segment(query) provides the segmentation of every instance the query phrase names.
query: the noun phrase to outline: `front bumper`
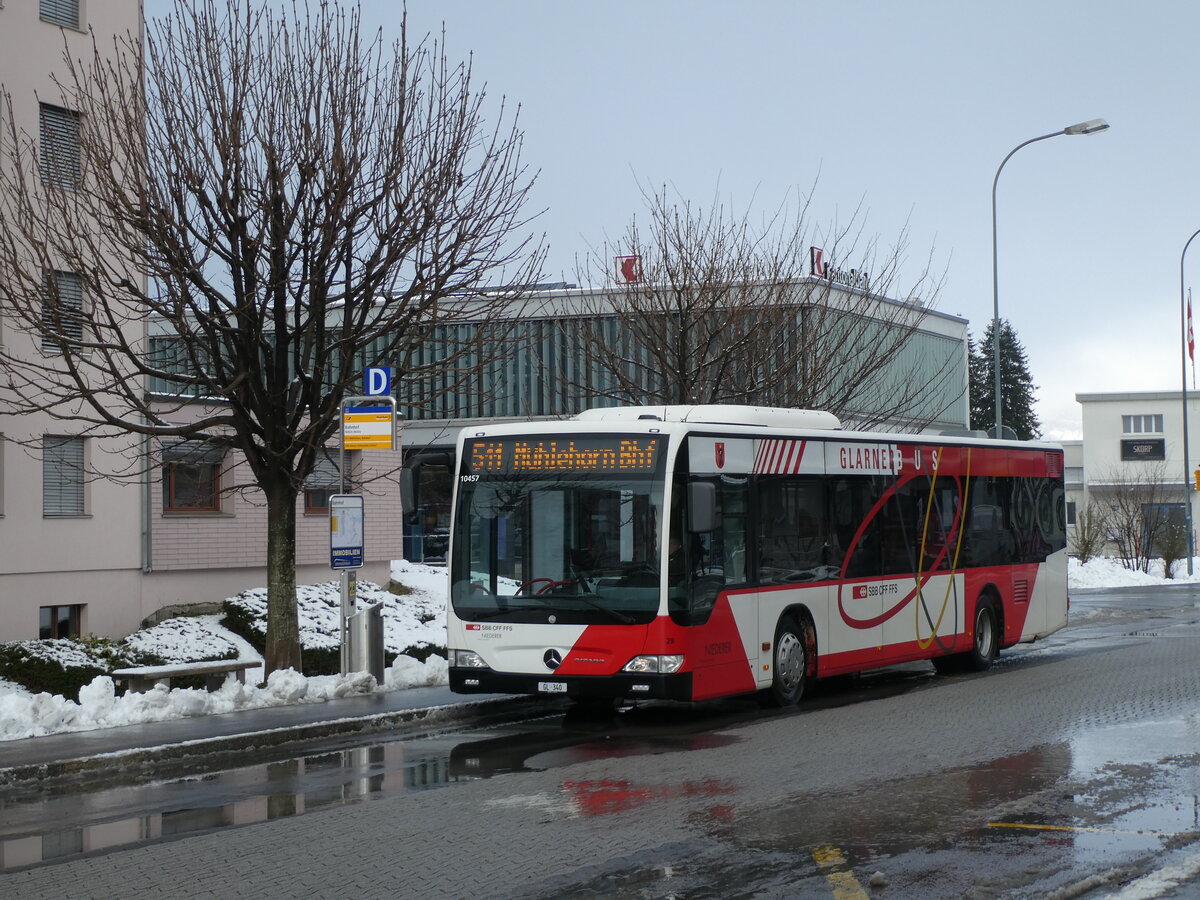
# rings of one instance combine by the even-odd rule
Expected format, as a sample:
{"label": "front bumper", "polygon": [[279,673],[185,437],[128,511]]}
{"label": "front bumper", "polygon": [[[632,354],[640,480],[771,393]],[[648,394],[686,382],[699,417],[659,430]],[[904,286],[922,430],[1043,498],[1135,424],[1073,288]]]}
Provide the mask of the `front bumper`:
{"label": "front bumper", "polygon": [[[487,668],[464,668],[450,667],[449,672],[450,689],[457,693],[495,693],[528,694],[552,697],[565,696],[574,699],[636,699],[643,698],[687,701],[692,699],[692,673],[640,675],[625,673],[606,676],[563,676],[497,672]],[[565,685],[565,690],[547,691],[540,686],[546,684]]]}

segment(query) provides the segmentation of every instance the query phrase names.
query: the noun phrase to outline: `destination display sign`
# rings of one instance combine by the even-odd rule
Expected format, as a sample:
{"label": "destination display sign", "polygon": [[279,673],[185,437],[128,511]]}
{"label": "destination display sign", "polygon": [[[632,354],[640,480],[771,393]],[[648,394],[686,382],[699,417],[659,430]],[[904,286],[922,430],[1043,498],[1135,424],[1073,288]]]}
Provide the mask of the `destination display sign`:
{"label": "destination display sign", "polygon": [[468,474],[559,473],[652,473],[658,469],[665,444],[665,438],[645,436],[590,435],[567,438],[529,437],[472,440],[467,443],[464,454]]}

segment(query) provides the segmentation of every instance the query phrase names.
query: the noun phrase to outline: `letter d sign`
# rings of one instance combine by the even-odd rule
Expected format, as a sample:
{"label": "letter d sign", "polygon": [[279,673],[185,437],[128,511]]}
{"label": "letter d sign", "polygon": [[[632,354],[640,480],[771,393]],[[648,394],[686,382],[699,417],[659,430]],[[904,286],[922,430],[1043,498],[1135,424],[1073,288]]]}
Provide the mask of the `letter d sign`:
{"label": "letter d sign", "polygon": [[364,393],[368,396],[376,396],[389,395],[391,391],[392,367],[367,367],[364,376]]}

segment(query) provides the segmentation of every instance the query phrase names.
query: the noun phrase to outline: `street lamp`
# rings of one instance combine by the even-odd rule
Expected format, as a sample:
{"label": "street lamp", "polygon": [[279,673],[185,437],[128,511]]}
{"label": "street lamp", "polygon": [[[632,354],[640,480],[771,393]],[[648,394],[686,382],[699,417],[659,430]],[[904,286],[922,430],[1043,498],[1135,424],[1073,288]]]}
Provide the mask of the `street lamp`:
{"label": "street lamp", "polygon": [[1184,295],[1184,258],[1191,243],[1200,233],[1197,229],[1185,243],[1180,260],[1181,352],[1182,388],[1183,453],[1185,474],[1184,475],[1185,525],[1188,542],[1187,573],[1193,575],[1194,541],[1192,527],[1191,475],[1189,452],[1187,390],[1187,365],[1188,353],[1187,349],[1188,327]]}
{"label": "street lamp", "polygon": [[1005,156],[997,170],[993,183],[992,194],[992,240],[994,309],[992,330],[994,381],[995,435],[997,439],[1002,438],[1002,431],[999,316],[998,297],[997,234],[996,198],[998,180],[1005,164],[1017,151],[1030,144],[1062,135],[1086,135],[1095,134],[1106,130],[1111,126],[1103,119],[1094,119],[1069,126],[1059,131],[1030,139],[1018,145]]}

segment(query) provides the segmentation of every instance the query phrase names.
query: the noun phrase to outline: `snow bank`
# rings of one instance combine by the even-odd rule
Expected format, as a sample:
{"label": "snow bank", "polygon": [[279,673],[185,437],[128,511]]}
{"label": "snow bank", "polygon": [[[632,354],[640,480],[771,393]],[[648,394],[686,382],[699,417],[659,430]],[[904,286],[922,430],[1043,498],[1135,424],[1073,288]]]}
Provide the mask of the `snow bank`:
{"label": "snow bank", "polygon": [[1151,561],[1150,571],[1146,573],[1125,569],[1118,560],[1107,558],[1094,558],[1083,564],[1073,558],[1069,560],[1068,583],[1070,588],[1079,589],[1143,586],[1161,586],[1176,583],[1200,583],[1200,558],[1193,561],[1193,575],[1188,577],[1186,560],[1177,561],[1174,566],[1174,578],[1169,580],[1163,577],[1163,563],[1161,559]]}
{"label": "snow bank", "polygon": [[[50,693],[33,694],[18,684],[0,680],[0,740],[162,721],[248,709],[303,703],[318,703],[340,697],[448,683],[448,662],[434,653],[424,662],[401,654],[387,670],[381,686],[368,673],[306,677],[292,670],[275,671],[261,689],[262,668],[248,668],[244,686],[231,676],[217,692],[183,688],[161,688],[117,696],[112,678],[100,676],[81,689],[78,703]],[[386,648],[397,653],[411,647],[446,646],[446,569],[398,560],[391,565],[391,579],[407,589],[403,595],[394,595],[375,585],[360,584],[359,608],[382,601]],[[248,641],[220,626],[221,615],[173,618],[129,637],[127,643],[136,649],[151,652],[172,663],[228,655],[235,650],[239,660],[262,662],[262,657]],[[327,646],[337,632],[337,615],[341,605],[337,582],[324,585],[297,586],[299,608],[306,646]],[[256,588],[239,595],[249,607],[260,603],[265,614],[265,589]],[[64,648],[48,647],[49,642],[33,642],[58,658],[74,649],[73,643],[62,641]],[[91,660],[83,656],[73,664],[84,665]]]}
{"label": "snow bank", "polygon": [[384,685],[379,686],[369,673],[306,677],[290,669],[273,672],[263,687],[240,683],[231,675],[218,691],[157,687],[143,693],[129,692],[117,697],[113,678],[101,675],[81,689],[78,703],[50,693],[33,694],[7,682],[0,690],[0,739],[9,740],[35,736],[146,723],[250,709],[323,702],[337,698],[386,690],[397,690],[415,686],[446,683],[448,666],[443,658],[435,656],[426,663],[402,656],[385,673]]}

